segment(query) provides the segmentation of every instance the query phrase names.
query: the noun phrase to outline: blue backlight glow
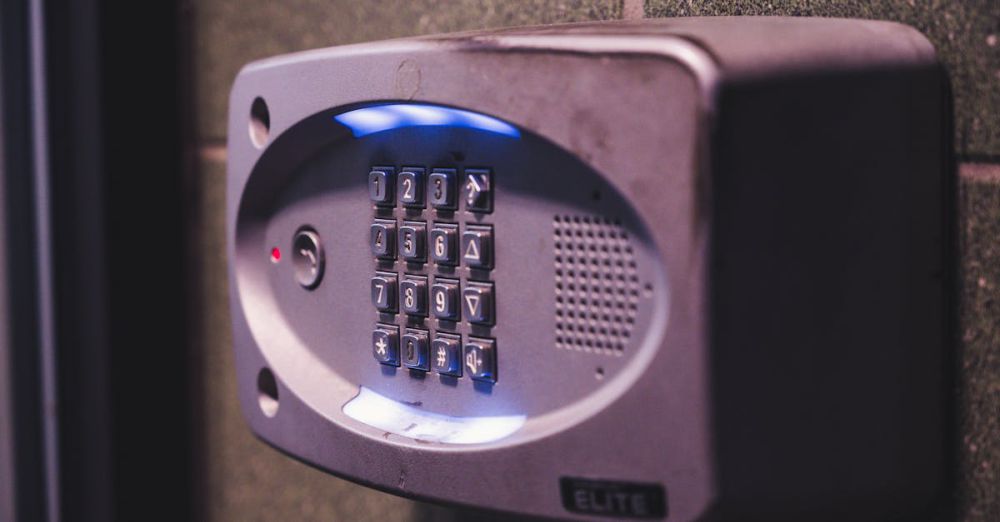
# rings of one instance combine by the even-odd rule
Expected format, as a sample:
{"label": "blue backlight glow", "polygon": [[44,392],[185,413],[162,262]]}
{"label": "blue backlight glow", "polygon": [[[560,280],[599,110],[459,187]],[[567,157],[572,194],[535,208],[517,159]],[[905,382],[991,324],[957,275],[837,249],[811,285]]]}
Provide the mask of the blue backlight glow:
{"label": "blue backlight glow", "polygon": [[496,118],[465,110],[433,105],[419,104],[387,104],[360,108],[336,115],[334,119],[351,130],[355,137],[359,138],[375,133],[409,127],[453,127],[484,131],[520,139],[520,133],[517,128]]}
{"label": "blue backlight glow", "polygon": [[358,395],[344,405],[343,412],[351,418],[378,429],[416,440],[449,444],[472,444],[492,442],[511,435],[525,424],[526,419],[524,415],[463,417],[452,416],[431,412],[402,403],[381,395],[362,386]]}

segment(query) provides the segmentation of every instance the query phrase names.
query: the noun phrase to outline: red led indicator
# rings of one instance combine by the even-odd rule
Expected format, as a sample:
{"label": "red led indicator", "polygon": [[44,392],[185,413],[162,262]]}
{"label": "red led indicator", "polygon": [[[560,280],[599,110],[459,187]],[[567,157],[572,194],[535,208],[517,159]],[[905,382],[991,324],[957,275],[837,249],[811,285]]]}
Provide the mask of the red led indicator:
{"label": "red led indicator", "polygon": [[273,247],[271,251],[271,258],[272,262],[276,263],[280,261],[281,257],[281,253],[279,248],[277,247]]}

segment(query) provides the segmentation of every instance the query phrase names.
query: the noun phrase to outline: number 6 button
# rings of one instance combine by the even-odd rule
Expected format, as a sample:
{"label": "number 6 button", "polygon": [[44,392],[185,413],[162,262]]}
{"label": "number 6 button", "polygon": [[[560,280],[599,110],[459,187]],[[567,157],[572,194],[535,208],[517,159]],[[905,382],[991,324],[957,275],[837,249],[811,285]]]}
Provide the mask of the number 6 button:
{"label": "number 6 button", "polygon": [[452,321],[456,321],[460,318],[458,303],[459,281],[449,279],[437,278],[431,289],[431,306],[434,316],[439,319]]}
{"label": "number 6 button", "polygon": [[443,265],[457,265],[457,236],[458,226],[454,224],[446,224],[436,223],[430,232],[431,258],[437,263]]}

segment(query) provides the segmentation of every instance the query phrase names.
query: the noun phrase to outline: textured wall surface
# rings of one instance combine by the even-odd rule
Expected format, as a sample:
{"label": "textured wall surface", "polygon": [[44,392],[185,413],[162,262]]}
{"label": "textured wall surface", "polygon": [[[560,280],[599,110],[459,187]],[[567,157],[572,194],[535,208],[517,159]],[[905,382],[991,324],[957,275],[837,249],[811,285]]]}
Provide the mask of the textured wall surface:
{"label": "textured wall surface", "polygon": [[969,0],[953,1],[931,0],[726,0],[713,2],[666,0],[647,0],[645,9],[647,17],[738,15],[756,15],[811,16],[891,20],[913,26],[923,32],[935,46],[948,71],[953,85],[956,114],[956,147],[961,154],[1000,155],[1000,3],[996,0]]}
{"label": "textured wall surface", "polygon": [[226,111],[229,88],[239,68],[250,60],[304,49],[405,36],[481,28],[600,19],[704,15],[804,15],[873,18],[899,21],[919,28],[934,42],[952,80],[956,114],[956,151],[960,162],[959,227],[961,250],[961,347],[957,385],[959,435],[957,440],[960,520],[971,522],[1000,521],[1000,40],[1000,1],[994,0],[726,0],[714,2],[686,0],[504,0],[204,0],[188,5],[183,15],[189,20],[196,131],[189,146],[199,160],[191,179],[190,227],[196,251],[206,253],[190,261],[196,277],[192,295],[199,313],[195,365],[200,369],[198,438],[204,441],[198,463],[202,471],[197,486],[206,520],[484,520],[481,516],[396,498],[334,478],[287,458],[255,439],[243,423],[236,398],[230,341],[224,253],[223,215]]}

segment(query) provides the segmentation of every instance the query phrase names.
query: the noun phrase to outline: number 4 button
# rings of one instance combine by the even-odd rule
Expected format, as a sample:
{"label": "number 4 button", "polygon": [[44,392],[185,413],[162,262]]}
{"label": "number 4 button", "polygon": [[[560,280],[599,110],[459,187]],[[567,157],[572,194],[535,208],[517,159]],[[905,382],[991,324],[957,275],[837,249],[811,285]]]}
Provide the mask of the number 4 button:
{"label": "number 4 button", "polygon": [[463,292],[462,297],[462,305],[463,311],[468,321],[472,323],[488,325],[493,324],[494,320],[493,314],[494,310],[494,302],[493,287],[492,283],[478,283],[470,282]]}

